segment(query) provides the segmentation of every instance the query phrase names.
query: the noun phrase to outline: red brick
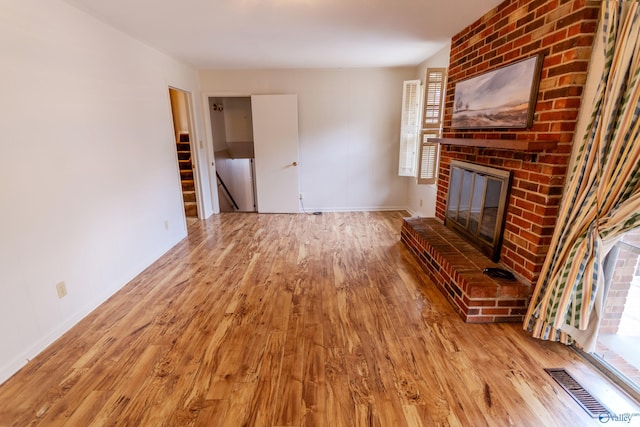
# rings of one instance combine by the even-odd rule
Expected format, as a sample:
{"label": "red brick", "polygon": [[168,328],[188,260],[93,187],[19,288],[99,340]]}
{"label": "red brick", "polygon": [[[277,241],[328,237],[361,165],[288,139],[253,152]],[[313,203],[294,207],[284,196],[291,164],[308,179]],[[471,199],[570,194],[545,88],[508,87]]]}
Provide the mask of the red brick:
{"label": "red brick", "polygon": [[[564,59],[562,53],[554,55],[546,56],[545,55],[544,62],[544,69],[547,70],[552,67],[557,66],[563,63]],[[543,78],[547,78],[547,77],[546,73]]]}
{"label": "red brick", "polygon": [[582,95],[583,89],[581,86],[570,86],[566,87],[556,88],[551,90],[545,91],[542,95],[542,99],[547,100],[553,100],[561,98],[574,97],[579,97]]}
{"label": "red brick", "polygon": [[547,36],[542,39],[542,46],[547,46],[555,44],[560,41],[564,40],[567,36],[567,30],[565,29],[561,29],[563,30],[557,31]]}
{"label": "red brick", "polygon": [[574,47],[588,47],[592,46],[593,39],[593,35],[578,35],[578,36],[567,39],[551,47],[551,53],[556,53],[568,50]]}
{"label": "red brick", "polygon": [[562,18],[558,20],[556,24],[558,28],[564,27],[568,27],[572,24],[589,18],[589,15],[585,16],[585,12],[581,10],[580,11],[567,15]]}
{"label": "red brick", "polygon": [[522,299],[518,299],[520,300],[499,300],[498,302],[498,306],[503,307],[523,307],[526,305],[526,301]]}
{"label": "red brick", "polygon": [[505,253],[505,257],[507,258],[516,264],[523,265],[525,261],[523,257],[522,257],[516,253],[508,249]]}
{"label": "red brick", "polygon": [[537,17],[543,16],[547,14],[552,10],[557,7],[557,0],[552,1],[544,0],[535,0],[528,3],[529,10],[535,10]]}
{"label": "red brick", "polygon": [[558,86],[579,85],[585,85],[587,76],[586,73],[570,73],[572,74],[563,75],[558,78]]}
{"label": "red brick", "polygon": [[572,109],[568,110],[556,110],[548,112],[544,112],[539,115],[539,120],[544,121],[557,121],[570,120],[575,121],[577,117],[577,111]]}
{"label": "red brick", "polygon": [[508,308],[482,308],[481,310],[481,314],[484,315],[501,315],[505,316],[510,314],[510,309]]}
{"label": "red brick", "polygon": [[523,320],[523,316],[515,316],[511,315],[509,316],[495,316],[493,321],[496,322],[508,322],[521,323]]}
{"label": "red brick", "polygon": [[474,285],[469,288],[468,294],[471,299],[478,298],[493,298],[497,296],[499,289],[498,285],[481,284],[483,285]]}
{"label": "red brick", "polygon": [[460,298],[455,298],[454,300],[459,309],[464,313],[469,313],[469,309]]}
{"label": "red brick", "polygon": [[485,307],[489,306],[492,307],[496,306],[496,300],[494,299],[470,299],[468,305],[470,307]]}
{"label": "red brick", "polygon": [[597,28],[597,21],[585,21],[575,24],[568,29],[568,37],[574,36],[580,34],[592,34],[596,32]]}
{"label": "red brick", "polygon": [[555,122],[550,124],[549,130],[555,132],[574,132],[576,128],[576,121],[571,121],[567,122]]}

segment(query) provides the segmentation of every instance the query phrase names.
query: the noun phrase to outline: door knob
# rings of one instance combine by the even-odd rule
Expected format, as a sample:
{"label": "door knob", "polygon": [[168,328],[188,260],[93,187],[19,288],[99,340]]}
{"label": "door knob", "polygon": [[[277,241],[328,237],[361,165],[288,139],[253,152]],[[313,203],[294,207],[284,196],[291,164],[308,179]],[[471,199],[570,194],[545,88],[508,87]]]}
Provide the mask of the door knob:
{"label": "door knob", "polygon": [[298,164],[295,160],[292,164],[292,166],[297,166]]}

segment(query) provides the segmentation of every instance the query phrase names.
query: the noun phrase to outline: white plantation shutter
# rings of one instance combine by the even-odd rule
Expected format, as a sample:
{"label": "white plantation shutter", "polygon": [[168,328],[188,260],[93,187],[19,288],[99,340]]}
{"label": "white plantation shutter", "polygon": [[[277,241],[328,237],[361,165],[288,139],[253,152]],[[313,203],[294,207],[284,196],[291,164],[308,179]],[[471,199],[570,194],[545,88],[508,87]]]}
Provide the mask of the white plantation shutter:
{"label": "white plantation shutter", "polygon": [[420,106],[422,95],[420,80],[404,81],[403,88],[403,94],[401,124],[400,148],[399,159],[399,167],[398,172],[399,176],[416,176],[416,161],[418,148],[418,144],[420,121]]}
{"label": "white plantation shutter", "polygon": [[426,73],[425,86],[425,91],[423,125],[422,126],[423,129],[434,128],[440,129],[442,122],[442,109],[446,72],[446,68],[428,68]]}
{"label": "white plantation shutter", "polygon": [[438,137],[437,133],[423,131],[421,135],[419,172],[418,177],[418,184],[431,184],[435,183],[437,177],[437,173],[439,150],[439,144],[437,143],[428,142],[428,138],[434,138]]}
{"label": "white plantation shutter", "polygon": [[437,177],[439,154],[439,144],[427,141],[430,138],[437,138],[441,137],[442,129],[442,120],[443,104],[446,76],[446,68],[428,68],[426,72],[424,98],[424,112],[422,118],[422,131],[420,137],[420,149],[418,169],[418,184],[432,184],[436,182]]}

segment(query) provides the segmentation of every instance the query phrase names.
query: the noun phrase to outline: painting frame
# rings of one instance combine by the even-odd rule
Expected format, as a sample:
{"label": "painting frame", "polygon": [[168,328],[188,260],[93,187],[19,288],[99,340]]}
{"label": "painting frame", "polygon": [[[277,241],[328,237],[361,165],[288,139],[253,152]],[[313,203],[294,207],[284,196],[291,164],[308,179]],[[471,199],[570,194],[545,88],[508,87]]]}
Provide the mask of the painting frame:
{"label": "painting frame", "polygon": [[455,86],[451,128],[456,129],[484,129],[488,128],[499,129],[523,129],[532,127],[540,80],[543,58],[543,54],[537,54],[458,82]]}

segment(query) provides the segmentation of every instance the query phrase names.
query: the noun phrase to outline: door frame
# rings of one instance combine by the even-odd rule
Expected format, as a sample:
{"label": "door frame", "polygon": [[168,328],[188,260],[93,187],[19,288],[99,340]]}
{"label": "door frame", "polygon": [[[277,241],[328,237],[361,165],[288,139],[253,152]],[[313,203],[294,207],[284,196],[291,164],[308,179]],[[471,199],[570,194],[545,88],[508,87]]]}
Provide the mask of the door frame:
{"label": "door frame", "polygon": [[[220,210],[217,179],[216,176],[215,155],[213,146],[212,133],[213,131],[211,122],[210,111],[209,98],[213,97],[224,98],[245,97],[249,98],[253,95],[249,92],[203,92],[201,95],[203,118],[205,126],[205,135],[204,139],[206,143],[207,166],[209,170],[209,181],[212,201],[213,211],[214,214],[220,214]],[[255,196],[255,188],[254,190],[254,198]]]}
{"label": "door frame", "polygon": [[[209,175],[209,181],[212,200],[213,214],[220,214],[220,210],[217,179],[216,174],[215,156],[212,137],[213,132],[210,113],[210,107],[209,98],[250,98],[261,95],[285,95],[274,93],[253,93],[245,91],[213,91],[209,92],[202,92],[201,97],[205,127],[205,133],[207,164]],[[256,204],[257,212],[260,212],[260,207],[258,203],[257,184],[255,174],[255,162],[253,162],[254,182],[254,200]],[[299,172],[297,185],[299,189]],[[295,160],[296,167],[299,160]],[[295,94],[285,94],[289,96]],[[299,147],[299,138],[298,140],[298,149]]]}
{"label": "door frame", "polygon": [[[200,162],[198,142],[200,139],[197,130],[195,118],[195,108],[194,99],[191,91],[186,90],[170,84],[167,84],[167,95],[170,109],[171,119],[171,127],[173,131],[173,140],[175,145],[176,141],[176,131],[173,122],[173,108],[171,104],[170,94],[170,90],[174,90],[183,93],[187,99],[185,103],[187,110],[187,114],[190,138],[189,142],[192,159],[192,168],[194,179],[194,184],[198,219],[205,219],[205,212],[203,192],[201,182]],[[182,191],[182,186],[177,151],[174,146],[174,151],[176,158],[176,164],[178,177],[178,181],[180,186],[180,197],[184,211],[184,199]],[[183,212],[185,223],[186,227],[186,214]]]}

